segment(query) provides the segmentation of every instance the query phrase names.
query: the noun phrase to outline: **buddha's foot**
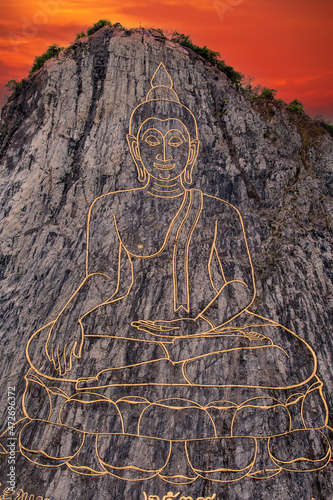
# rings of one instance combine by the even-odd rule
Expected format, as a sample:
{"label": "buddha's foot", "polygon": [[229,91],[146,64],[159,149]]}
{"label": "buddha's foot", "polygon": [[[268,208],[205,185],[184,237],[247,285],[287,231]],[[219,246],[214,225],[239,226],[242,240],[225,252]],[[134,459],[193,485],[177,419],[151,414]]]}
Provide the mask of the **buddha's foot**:
{"label": "buddha's foot", "polygon": [[20,433],[20,451],[28,460],[38,465],[50,467],[58,467],[70,461],[80,450],[84,442],[84,433],[66,426],[52,423],[47,421],[39,420],[30,420],[23,428]]}

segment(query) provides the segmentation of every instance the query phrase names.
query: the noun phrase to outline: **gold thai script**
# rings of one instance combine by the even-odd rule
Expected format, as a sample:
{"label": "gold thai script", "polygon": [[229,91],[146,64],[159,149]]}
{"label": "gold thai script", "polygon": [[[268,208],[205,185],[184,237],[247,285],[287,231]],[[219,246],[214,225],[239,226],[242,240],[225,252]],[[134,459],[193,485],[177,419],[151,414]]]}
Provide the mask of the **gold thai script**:
{"label": "gold thai script", "polygon": [[212,496],[206,497],[198,497],[194,498],[191,496],[179,496],[182,494],[179,492],[175,493],[169,492],[165,495],[161,497],[157,495],[150,495],[144,492],[143,491],[144,499],[145,500],[170,500],[174,499],[181,500],[216,500],[216,496],[215,492]]}
{"label": "gold thai script", "polygon": [[[34,494],[30,494],[21,489],[17,489],[19,490],[13,492],[10,488],[5,488],[2,494],[0,494],[0,500],[51,500],[40,495],[36,496],[36,498]],[[1,482],[0,485],[1,487]]]}

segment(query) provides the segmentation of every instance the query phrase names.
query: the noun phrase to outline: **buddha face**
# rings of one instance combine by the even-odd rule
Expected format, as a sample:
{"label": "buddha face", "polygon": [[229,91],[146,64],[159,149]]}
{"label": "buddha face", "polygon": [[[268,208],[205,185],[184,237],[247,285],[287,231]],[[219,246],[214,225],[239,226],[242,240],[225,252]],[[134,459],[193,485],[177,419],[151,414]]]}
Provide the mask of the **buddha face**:
{"label": "buddha face", "polygon": [[172,180],[180,176],[185,169],[190,156],[190,138],[187,130],[181,121],[174,119],[161,120],[155,118],[151,118],[144,122],[139,131],[138,136],[138,147],[140,158],[145,169],[153,178],[163,180]]}
{"label": "buddha face", "polygon": [[195,140],[191,142],[190,136],[188,131],[184,124],[178,119],[174,118],[170,118],[163,120],[156,118],[149,118],[140,126],[136,139],[132,136],[128,137],[130,147],[133,159],[137,165],[140,174],[140,170],[157,180],[168,181],[174,180],[178,178],[188,169],[192,170],[193,165],[197,157],[199,141]]}

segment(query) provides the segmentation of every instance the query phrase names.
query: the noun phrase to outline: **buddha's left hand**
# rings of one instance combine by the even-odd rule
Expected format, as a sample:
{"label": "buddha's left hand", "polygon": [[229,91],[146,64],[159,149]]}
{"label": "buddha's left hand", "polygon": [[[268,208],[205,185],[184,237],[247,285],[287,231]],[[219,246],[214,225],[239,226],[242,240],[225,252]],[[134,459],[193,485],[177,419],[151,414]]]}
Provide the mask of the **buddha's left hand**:
{"label": "buddha's left hand", "polygon": [[205,320],[201,318],[194,319],[183,318],[172,321],[156,320],[158,321],[141,320],[132,322],[131,325],[139,330],[141,330],[158,337],[164,337],[168,336],[173,337],[181,337],[194,335],[208,332],[212,330],[211,325]]}

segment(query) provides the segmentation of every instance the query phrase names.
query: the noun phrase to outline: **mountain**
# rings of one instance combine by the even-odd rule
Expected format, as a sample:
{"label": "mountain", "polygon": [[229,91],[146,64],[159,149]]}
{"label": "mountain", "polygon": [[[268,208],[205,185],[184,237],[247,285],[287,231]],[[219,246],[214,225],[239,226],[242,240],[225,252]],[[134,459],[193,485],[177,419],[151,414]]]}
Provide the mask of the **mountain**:
{"label": "mountain", "polygon": [[[249,99],[218,68],[191,50],[150,29],[127,30],[119,27],[105,27],[88,38],[81,38],[44,64],[8,102],[2,111],[0,128],[1,236],[0,258],[1,288],[1,432],[6,431],[14,405],[17,424],[11,437],[20,439],[21,450],[15,454],[15,488],[39,498],[60,499],[136,498],[329,499],[333,489],[331,453],[333,399],[332,286],[332,183],[333,139],[319,124],[272,99]],[[85,304],[85,314],[108,301],[106,309],[99,307],[81,321],[86,334],[104,336],[101,346],[90,350],[82,362],[72,355],[73,369],[61,377],[44,352],[50,325],[64,309],[58,336],[66,345],[81,338],[76,327],[80,307]],[[0,439],[1,481],[4,489],[11,472],[8,432]],[[157,174],[154,199],[145,193],[144,157]],[[112,382],[96,385],[94,366],[105,371],[105,359],[112,359]],[[182,173],[182,186],[186,188],[183,204],[176,173],[177,161],[193,167],[192,175]],[[166,304],[169,298],[185,335],[179,339]],[[164,144],[159,159],[152,160],[151,149]],[[86,270],[88,212],[91,232]],[[86,285],[90,273],[100,273],[89,289]],[[231,287],[222,302],[222,287],[230,282]],[[161,274],[154,267],[154,256],[159,255]],[[257,296],[251,292],[253,268]],[[112,294],[119,293],[120,313]],[[169,322],[150,326],[150,319]],[[143,287],[134,287],[141,276]],[[117,291],[107,288],[117,282]]]}

